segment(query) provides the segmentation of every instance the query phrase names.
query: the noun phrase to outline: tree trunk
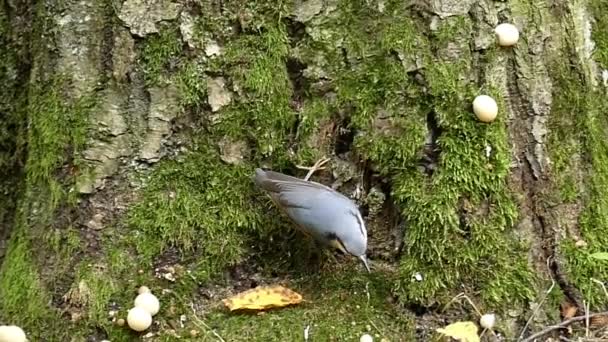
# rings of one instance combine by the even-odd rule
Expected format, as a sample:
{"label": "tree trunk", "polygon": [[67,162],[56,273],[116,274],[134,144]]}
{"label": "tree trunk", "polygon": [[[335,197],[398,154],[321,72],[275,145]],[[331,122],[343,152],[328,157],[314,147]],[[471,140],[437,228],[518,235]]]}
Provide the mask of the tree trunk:
{"label": "tree trunk", "polygon": [[[138,286],[147,284],[160,299],[162,308],[149,332],[162,342],[197,334],[212,340],[301,340],[307,325],[314,340],[357,339],[366,332],[391,341],[430,340],[447,321],[479,320],[475,310],[498,313],[498,335],[516,340],[571,315],[607,310],[608,262],[593,253],[608,252],[608,134],[606,97],[608,77],[608,5],[603,0],[507,1],[438,0],[404,1],[382,0],[234,1],[194,0],[58,1],[5,0],[0,11],[2,93],[0,97],[0,173],[4,200],[0,205],[0,323],[22,325],[31,341],[130,341],[137,335],[116,323],[127,315]],[[296,231],[251,181],[254,168],[263,167],[302,177],[297,165],[310,165],[325,155],[331,158],[328,168],[312,177],[356,200],[367,223],[372,274],[367,274],[357,260],[319,247]],[[258,316],[232,315],[223,310],[220,299],[250,287],[280,282],[303,294],[307,304]],[[482,124],[472,112],[472,100],[483,93],[491,96],[500,104],[497,121]],[[493,27],[506,21],[517,25],[521,36],[515,47],[498,47]],[[601,320],[593,320],[590,334],[600,335]],[[575,335],[585,334],[584,325],[571,331]],[[484,339],[500,338],[486,333]]]}

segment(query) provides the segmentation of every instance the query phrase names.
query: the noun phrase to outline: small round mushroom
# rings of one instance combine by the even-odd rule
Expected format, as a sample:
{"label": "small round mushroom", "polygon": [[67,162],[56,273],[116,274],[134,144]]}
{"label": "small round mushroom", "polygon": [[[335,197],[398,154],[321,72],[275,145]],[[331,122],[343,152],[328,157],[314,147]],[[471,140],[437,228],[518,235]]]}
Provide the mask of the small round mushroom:
{"label": "small round mushroom", "polygon": [[140,286],[138,290],[138,294],[147,293],[151,292],[151,290],[146,286]]}
{"label": "small round mushroom", "polygon": [[134,302],[134,306],[142,308],[149,312],[153,316],[157,314],[160,308],[160,303],[156,296],[149,292],[145,292],[140,294],[135,298]]}
{"label": "small round mushroom", "polygon": [[496,35],[498,40],[498,44],[502,46],[512,46],[516,44],[519,38],[519,31],[515,25],[508,23],[504,23],[497,25],[494,31]]}
{"label": "small round mushroom", "polygon": [[138,307],[133,307],[135,308],[130,309],[127,316],[127,323],[131,329],[139,332],[143,331],[147,329],[151,326],[152,322],[152,317],[150,313],[146,310],[142,308]]}
{"label": "small round mushroom", "polygon": [[481,316],[480,320],[480,324],[484,329],[493,330],[494,327],[496,322],[496,318],[495,314],[485,314]]}
{"label": "small round mushroom", "polygon": [[483,122],[491,122],[495,120],[497,116],[498,111],[498,107],[496,101],[491,97],[487,95],[479,95],[474,99],[473,104],[473,110],[478,119]]}
{"label": "small round mushroom", "polygon": [[371,335],[367,334],[363,334],[360,338],[360,342],[373,342],[373,337]]}
{"label": "small round mushroom", "polygon": [[14,325],[4,325],[0,327],[0,342],[26,342],[27,340],[25,332],[19,327]]}

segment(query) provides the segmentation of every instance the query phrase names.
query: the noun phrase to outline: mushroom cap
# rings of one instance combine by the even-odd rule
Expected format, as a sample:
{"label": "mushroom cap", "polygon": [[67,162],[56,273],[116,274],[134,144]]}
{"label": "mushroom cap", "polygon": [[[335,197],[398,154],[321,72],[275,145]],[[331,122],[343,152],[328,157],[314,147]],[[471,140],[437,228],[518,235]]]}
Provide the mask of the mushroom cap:
{"label": "mushroom cap", "polygon": [[363,334],[360,338],[360,342],[373,342],[373,337],[371,335],[367,334]]}
{"label": "mushroom cap", "polygon": [[0,327],[0,342],[26,342],[27,338],[25,332],[20,327],[13,325],[5,325]]}
{"label": "mushroom cap", "polygon": [[147,292],[151,292],[151,290],[146,286],[142,286],[138,288],[138,294],[146,293]]}
{"label": "mushroom cap", "polygon": [[497,25],[494,31],[498,39],[499,45],[504,46],[511,46],[516,44],[519,38],[519,32],[518,28],[514,25],[509,23],[504,23]]}
{"label": "mushroom cap", "polygon": [[142,308],[149,312],[153,316],[157,314],[160,308],[160,304],[158,298],[150,292],[145,292],[140,294],[135,298],[134,302],[134,306]]}
{"label": "mushroom cap", "polygon": [[139,307],[135,307],[130,309],[127,315],[127,323],[131,329],[139,332],[143,331],[147,329],[151,326],[152,322],[152,317],[150,313],[144,309]]}
{"label": "mushroom cap", "polygon": [[481,316],[480,320],[480,324],[483,328],[491,330],[494,328],[496,321],[496,315],[494,314],[485,314]]}
{"label": "mushroom cap", "polygon": [[495,100],[491,97],[487,95],[479,95],[474,99],[473,104],[473,110],[478,119],[483,122],[491,122],[495,120],[497,116],[498,112],[498,106]]}

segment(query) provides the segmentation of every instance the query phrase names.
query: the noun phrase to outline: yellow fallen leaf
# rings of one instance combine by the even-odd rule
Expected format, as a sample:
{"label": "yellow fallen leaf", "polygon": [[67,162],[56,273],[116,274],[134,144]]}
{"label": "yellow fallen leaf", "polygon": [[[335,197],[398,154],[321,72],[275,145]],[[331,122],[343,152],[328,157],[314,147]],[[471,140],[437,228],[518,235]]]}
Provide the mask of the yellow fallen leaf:
{"label": "yellow fallen leaf", "polygon": [[477,325],[473,322],[469,321],[463,322],[456,322],[449,325],[444,328],[438,328],[437,332],[462,342],[479,342],[480,339],[477,333],[478,329]]}
{"label": "yellow fallen leaf", "polygon": [[222,301],[231,311],[243,309],[254,310],[262,310],[296,304],[300,303],[303,300],[301,295],[287,288],[278,285],[276,286],[259,286],[253,289],[248,290],[226,299],[222,300]]}

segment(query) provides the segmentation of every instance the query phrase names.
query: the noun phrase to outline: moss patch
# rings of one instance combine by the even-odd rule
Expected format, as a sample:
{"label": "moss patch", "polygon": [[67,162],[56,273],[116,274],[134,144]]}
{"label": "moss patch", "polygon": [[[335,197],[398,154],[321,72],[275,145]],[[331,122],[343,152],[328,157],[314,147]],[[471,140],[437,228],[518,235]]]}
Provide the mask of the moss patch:
{"label": "moss patch", "polygon": [[[31,85],[29,93],[28,117],[29,121],[28,140],[28,154],[26,172],[28,191],[34,191],[48,189],[48,200],[49,208],[45,208],[46,213],[51,213],[59,204],[66,194],[62,186],[71,184],[75,174],[67,170],[58,171],[68,161],[77,166],[78,161],[74,161],[74,157],[82,150],[85,144],[88,125],[88,116],[95,104],[94,96],[86,96],[78,99],[73,103],[66,103],[63,91],[65,84],[58,80],[43,84]],[[60,181],[66,182],[62,185]]]}
{"label": "moss patch", "polygon": [[592,34],[592,38],[596,45],[596,48],[594,54],[594,59],[599,63],[602,68],[607,69],[608,67],[608,3],[601,0],[593,0],[589,2],[591,13],[595,20]]}
{"label": "moss patch", "polygon": [[[423,34],[425,25],[401,7],[389,2],[383,13],[363,3],[341,2],[339,22],[328,21],[318,28],[323,34],[323,42],[308,37],[299,46],[299,53],[307,63],[318,64],[319,58],[305,52],[307,47],[319,51],[329,50],[324,56],[332,64],[322,67],[335,78],[338,108],[350,115],[351,127],[356,130],[355,151],[364,158],[370,160],[381,173],[392,180],[392,195],[408,222],[405,251],[400,267],[400,276],[394,286],[402,302],[428,304],[448,301],[459,284],[466,283],[489,304],[500,306],[505,303],[522,302],[534,296],[534,278],[524,257],[525,247],[516,242],[510,231],[517,217],[517,209],[508,192],[506,181],[509,169],[509,151],[505,124],[502,118],[491,125],[479,123],[470,110],[470,102],[480,92],[488,92],[500,101],[499,92],[487,86],[478,87],[469,79],[472,72],[468,54],[460,62],[453,60],[449,53],[469,53],[469,44],[460,37],[471,37],[473,29],[469,18],[457,17],[444,20],[430,37]],[[435,117],[442,131],[437,143],[441,151],[438,168],[431,178],[426,176],[417,169],[427,133],[427,118],[430,114]],[[406,73],[412,66],[414,71],[417,65],[424,67],[419,71],[426,84],[422,86],[415,72]],[[423,282],[411,281],[413,275],[419,272],[423,275]],[[486,155],[486,148],[491,147],[491,155]],[[343,48],[343,54],[331,54]]]}
{"label": "moss patch", "polygon": [[133,231],[135,246],[138,254],[142,259],[143,263],[164,252],[167,248],[174,247],[181,253],[196,254],[202,269],[212,274],[242,259],[248,241],[247,234],[258,229],[261,221],[261,213],[251,208],[250,204],[253,198],[252,183],[250,178],[254,170],[248,166],[235,166],[224,164],[219,160],[218,154],[209,147],[203,145],[211,143],[205,140],[195,152],[182,160],[163,163],[155,172],[146,188],[142,201],[131,210],[128,216],[128,223]]}
{"label": "moss patch", "polygon": [[[600,285],[593,281],[608,278],[608,263],[590,258],[590,253],[606,251],[608,231],[608,204],[604,195],[608,188],[608,145],[605,141],[608,134],[604,124],[608,107],[604,103],[605,95],[599,90],[594,90],[582,75],[583,66],[576,65],[566,67],[559,61],[555,61],[553,77],[555,86],[553,94],[554,102],[551,114],[549,144],[554,170],[559,187],[562,201],[567,202],[579,201],[584,207],[579,218],[578,227],[583,241],[587,242],[588,246],[584,248],[576,247],[574,239],[564,239],[559,247],[561,253],[565,256],[567,273],[574,286],[580,289],[586,301],[594,308],[600,308],[608,303],[608,299]],[[600,1],[593,1],[590,8],[595,19],[592,36],[597,45],[594,56],[599,65],[606,68],[608,45],[605,34],[605,4]],[[565,56],[574,55],[575,47],[566,43],[564,51]],[[569,176],[575,173],[584,174],[584,185],[576,183],[576,178]],[[578,156],[580,160],[574,161],[572,156]]]}
{"label": "moss patch", "polygon": [[604,124],[608,108],[603,101],[604,95],[589,89],[582,82],[562,83],[561,94],[577,94],[579,101],[571,103],[576,107],[569,112],[576,116],[584,112],[583,123],[583,150],[587,152],[585,158],[591,166],[588,171],[586,191],[582,196],[585,207],[579,220],[579,225],[582,237],[589,245],[585,248],[576,248],[573,240],[564,240],[561,248],[567,259],[567,267],[569,275],[577,288],[581,290],[586,299],[592,306],[601,307],[608,303],[608,299],[600,285],[594,282],[593,279],[600,280],[608,277],[608,262],[590,258],[589,254],[596,252],[606,252],[608,244],[608,202],[604,196],[608,189],[608,145],[605,140],[608,134]]}
{"label": "moss patch", "polygon": [[226,135],[240,139],[246,131],[242,127],[251,127],[249,138],[255,141],[255,148],[261,157],[272,157],[276,160],[286,160],[286,143],[296,118],[295,114],[290,105],[291,96],[293,91],[286,68],[286,59],[289,47],[286,29],[281,23],[263,28],[255,35],[242,35],[227,44],[224,59],[218,69],[226,70],[235,87],[242,88],[245,92],[238,101],[226,111],[220,123],[215,127],[217,134]]}
{"label": "moss patch", "polygon": [[60,318],[60,314],[49,306],[50,295],[45,287],[32,254],[33,244],[25,235],[23,223],[14,230],[4,262],[0,268],[1,277],[0,278],[0,316],[5,321],[9,319],[11,324],[16,324],[27,330],[30,339],[52,338],[54,336],[59,336],[65,328],[66,323]]}
{"label": "moss patch", "polygon": [[181,54],[182,50],[182,44],[178,29],[173,26],[168,25],[162,27],[159,34],[154,35],[144,41],[141,51],[141,60],[147,85],[158,85],[169,80],[169,73]]}

